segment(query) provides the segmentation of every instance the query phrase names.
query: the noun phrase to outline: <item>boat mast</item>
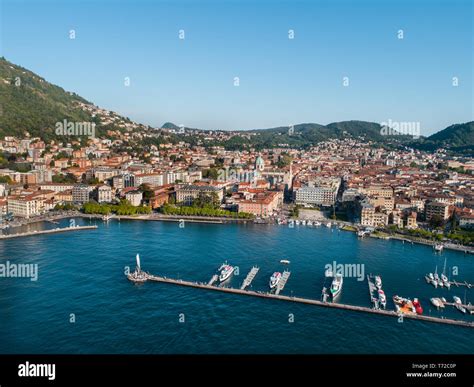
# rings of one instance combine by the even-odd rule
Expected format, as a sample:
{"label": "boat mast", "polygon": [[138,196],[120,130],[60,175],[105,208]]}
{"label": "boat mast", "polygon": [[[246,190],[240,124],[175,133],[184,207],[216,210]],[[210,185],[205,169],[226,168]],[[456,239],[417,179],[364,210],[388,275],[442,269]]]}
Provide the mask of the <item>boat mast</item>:
{"label": "boat mast", "polygon": [[139,254],[136,255],[137,269],[139,271],[141,271],[140,260]]}

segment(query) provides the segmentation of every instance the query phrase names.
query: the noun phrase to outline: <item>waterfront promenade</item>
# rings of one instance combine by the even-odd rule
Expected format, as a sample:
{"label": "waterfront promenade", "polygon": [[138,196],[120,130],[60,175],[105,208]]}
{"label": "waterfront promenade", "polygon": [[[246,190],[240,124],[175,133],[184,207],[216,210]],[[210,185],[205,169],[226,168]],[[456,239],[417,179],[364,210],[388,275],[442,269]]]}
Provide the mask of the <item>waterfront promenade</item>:
{"label": "waterfront promenade", "polygon": [[99,228],[95,225],[91,225],[89,226],[78,226],[59,228],[52,229],[46,230],[33,231],[6,235],[0,235],[0,240],[11,239],[23,237],[40,235],[60,233],[76,231],[90,230]]}

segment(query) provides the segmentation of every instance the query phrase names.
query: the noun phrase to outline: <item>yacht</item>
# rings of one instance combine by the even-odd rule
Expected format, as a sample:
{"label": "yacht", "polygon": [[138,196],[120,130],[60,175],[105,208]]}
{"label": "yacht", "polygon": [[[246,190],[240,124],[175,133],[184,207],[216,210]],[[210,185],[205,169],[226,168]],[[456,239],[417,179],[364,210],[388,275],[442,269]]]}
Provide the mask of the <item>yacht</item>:
{"label": "yacht", "polygon": [[462,302],[461,299],[459,297],[455,296],[453,296],[453,299],[455,304],[460,304],[461,306]]}
{"label": "yacht", "polygon": [[385,310],[387,301],[386,296],[383,290],[379,289],[378,292],[379,297],[379,301],[383,308],[384,308]]}
{"label": "yacht", "polygon": [[413,305],[415,308],[416,313],[420,315],[423,313],[423,308],[422,308],[420,303],[418,299],[419,298],[414,298],[413,303]]}
{"label": "yacht", "polygon": [[440,298],[431,298],[430,300],[433,305],[438,309],[440,308],[444,308],[445,307],[444,304]]}
{"label": "yacht", "polygon": [[235,269],[234,267],[227,264],[224,264],[221,268],[219,279],[220,282],[223,282],[229,278],[233,273]]}
{"label": "yacht", "polygon": [[275,288],[278,284],[280,281],[282,276],[280,272],[274,272],[270,279],[269,285],[271,289]]}
{"label": "yacht", "polygon": [[382,282],[381,277],[377,275],[376,277],[375,275],[375,284],[378,289],[381,289],[382,287]]}
{"label": "yacht", "polygon": [[330,290],[331,294],[333,299],[337,297],[340,293],[342,289],[343,282],[343,278],[342,274],[336,274],[332,282]]}

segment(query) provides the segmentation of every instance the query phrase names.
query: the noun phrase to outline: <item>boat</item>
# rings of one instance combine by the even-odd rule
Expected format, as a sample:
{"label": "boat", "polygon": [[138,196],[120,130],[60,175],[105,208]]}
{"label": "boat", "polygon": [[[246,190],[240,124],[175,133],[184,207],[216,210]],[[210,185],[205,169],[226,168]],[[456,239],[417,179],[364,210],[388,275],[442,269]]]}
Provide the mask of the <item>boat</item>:
{"label": "boat", "polygon": [[438,252],[442,252],[444,248],[443,244],[439,243],[436,243],[434,246],[435,251]]}
{"label": "boat", "polygon": [[326,227],[329,228],[331,228],[332,225],[331,222],[327,222],[329,223],[326,223]]}
{"label": "boat", "polygon": [[307,224],[308,226],[312,226],[313,225],[310,219],[309,221],[308,219]]}
{"label": "boat", "polygon": [[360,230],[357,232],[357,236],[361,238],[362,238],[368,235],[368,232],[365,230]]}
{"label": "boat", "polygon": [[440,298],[431,298],[430,301],[437,309],[442,308],[446,307]]}
{"label": "boat", "polygon": [[104,222],[108,222],[112,217],[112,215],[106,214],[108,215],[104,215],[102,218],[102,219]]}
{"label": "boat", "polygon": [[409,299],[401,297],[397,295],[393,296],[393,301],[396,306],[397,313],[398,312],[399,312],[403,314],[416,314],[416,310],[413,304]]}
{"label": "boat", "polygon": [[446,288],[450,289],[451,284],[450,283],[445,273],[446,273],[446,257],[444,263],[443,271],[441,275],[441,279],[443,283],[444,286],[446,286]]}
{"label": "boat", "polygon": [[420,303],[418,299],[419,298],[414,298],[413,303],[413,305],[415,308],[416,313],[420,315],[423,313],[423,308],[422,308]]}
{"label": "boat", "polygon": [[222,282],[226,281],[233,273],[235,269],[233,266],[227,264],[223,264],[220,270],[219,281]]}
{"label": "boat", "polygon": [[299,220],[295,220],[295,224],[298,225],[300,224],[300,221]]}
{"label": "boat", "polygon": [[269,285],[271,289],[275,288],[277,286],[281,279],[282,275],[280,272],[274,272],[270,279]]}
{"label": "boat", "polygon": [[316,220],[313,224],[313,225],[318,227],[321,226],[321,222],[317,221]]}
{"label": "boat", "polygon": [[433,273],[429,273],[428,276],[428,277],[430,281],[434,281],[434,278]]}
{"label": "boat", "polygon": [[382,287],[382,282],[381,277],[377,275],[376,277],[375,275],[375,284],[378,289],[381,289]]}
{"label": "boat", "polygon": [[302,220],[301,223],[301,225],[305,226],[306,224],[306,220]]}
{"label": "boat", "polygon": [[336,274],[332,282],[330,289],[331,294],[333,299],[337,297],[340,293],[342,289],[343,282],[343,278],[342,274]]}
{"label": "boat", "polygon": [[140,258],[138,253],[136,256],[136,261],[137,265],[135,271],[132,273],[128,273],[127,277],[130,281],[137,282],[145,282],[148,278],[147,273],[146,273],[141,270]]}
{"label": "boat", "polygon": [[386,306],[387,301],[386,296],[383,290],[379,289],[378,291],[379,299],[380,303],[385,310]]}
{"label": "boat", "polygon": [[454,303],[457,304],[462,304],[462,302],[460,298],[456,296],[453,296]]}
{"label": "boat", "polygon": [[290,261],[288,260],[283,259],[279,261],[281,262],[279,263],[286,264],[290,264]]}

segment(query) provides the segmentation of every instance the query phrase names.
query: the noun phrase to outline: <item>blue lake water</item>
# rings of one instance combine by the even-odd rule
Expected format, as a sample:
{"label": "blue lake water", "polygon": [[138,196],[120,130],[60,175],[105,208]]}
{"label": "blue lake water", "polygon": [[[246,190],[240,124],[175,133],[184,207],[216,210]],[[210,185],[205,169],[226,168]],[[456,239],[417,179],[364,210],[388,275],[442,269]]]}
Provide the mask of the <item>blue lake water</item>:
{"label": "blue lake water", "polygon": [[[331,262],[364,264],[365,273],[381,274],[390,309],[394,307],[390,298],[395,294],[420,300],[427,314],[474,321],[474,316],[463,315],[452,307],[438,313],[429,303],[429,297],[443,296],[451,300],[453,295],[465,298],[465,288],[435,289],[423,279],[425,273],[443,269],[445,257],[449,268],[455,266],[459,269],[458,279],[474,283],[474,256],[452,251],[435,254],[430,247],[367,238],[360,241],[355,234],[337,229],[259,225],[186,224],[182,229],[175,223],[112,220],[107,225],[100,221],[77,219],[77,224],[99,224],[98,230],[55,234],[0,241],[0,260],[15,263],[37,263],[39,268],[39,281],[33,282],[26,278],[0,278],[0,353],[266,353],[337,353],[474,353],[474,329],[409,320],[400,323],[394,318],[267,299],[254,298],[158,283],[132,284],[125,278],[125,266],[135,267],[135,253],[140,253],[143,269],[155,274],[195,281],[207,282],[224,260],[239,267],[240,275],[233,276],[228,286],[238,287],[253,264],[261,268],[252,285],[253,290],[267,291],[269,277],[274,271],[291,270],[291,276],[282,294],[319,299],[324,280],[324,266]],[[346,277],[339,302],[366,306],[370,306],[367,283]],[[474,288],[466,292],[467,299],[474,303]],[[28,228],[60,227],[46,223]],[[289,267],[279,264],[281,258],[291,260]],[[60,226],[68,225],[69,220],[62,220]],[[75,323],[70,322],[71,313],[75,315]]]}

